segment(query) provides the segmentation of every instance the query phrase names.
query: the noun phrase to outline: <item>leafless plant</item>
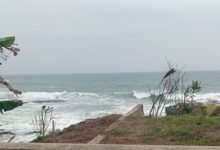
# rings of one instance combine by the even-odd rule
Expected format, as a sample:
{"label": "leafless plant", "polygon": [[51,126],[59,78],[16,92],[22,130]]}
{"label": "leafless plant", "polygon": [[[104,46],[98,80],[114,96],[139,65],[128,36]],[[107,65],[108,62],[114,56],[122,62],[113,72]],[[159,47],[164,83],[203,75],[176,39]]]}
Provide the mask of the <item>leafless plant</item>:
{"label": "leafless plant", "polygon": [[179,96],[183,90],[182,88],[184,88],[183,84],[184,78],[184,74],[182,71],[182,69],[177,69],[177,67],[174,67],[168,63],[169,69],[165,74],[160,82],[158,86],[154,91],[150,90],[151,97],[150,95],[150,97],[152,102],[152,106],[150,110],[149,117],[156,117],[160,115],[162,115],[162,113],[164,109],[167,104],[172,103],[176,104],[180,102],[181,100],[181,98]]}
{"label": "leafless plant", "polygon": [[38,136],[45,136],[50,125],[53,120],[53,107],[46,106],[42,106],[41,109],[36,112],[34,116],[34,119],[32,119],[32,124],[34,132],[38,134]]}

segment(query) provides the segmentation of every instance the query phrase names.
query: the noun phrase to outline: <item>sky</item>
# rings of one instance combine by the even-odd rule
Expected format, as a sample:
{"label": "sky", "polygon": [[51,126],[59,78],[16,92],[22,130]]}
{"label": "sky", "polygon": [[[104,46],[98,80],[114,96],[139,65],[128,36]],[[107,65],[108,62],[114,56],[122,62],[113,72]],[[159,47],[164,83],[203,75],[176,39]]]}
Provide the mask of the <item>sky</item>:
{"label": "sky", "polygon": [[147,72],[164,71],[167,67],[167,60],[179,66],[185,66],[185,70],[220,70],[220,0],[37,0],[0,0],[0,37],[15,35],[21,51],[17,57],[11,56],[7,62],[1,68],[2,74],[43,74],[84,73],[98,73],[121,72]]}

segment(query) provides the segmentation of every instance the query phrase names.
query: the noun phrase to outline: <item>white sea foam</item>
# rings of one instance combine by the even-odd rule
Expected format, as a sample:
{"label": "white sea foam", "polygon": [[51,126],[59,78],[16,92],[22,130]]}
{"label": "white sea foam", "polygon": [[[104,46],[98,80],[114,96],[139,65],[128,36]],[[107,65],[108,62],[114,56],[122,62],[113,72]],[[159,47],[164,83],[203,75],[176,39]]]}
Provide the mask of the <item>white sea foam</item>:
{"label": "white sea foam", "polygon": [[[11,92],[0,92],[0,100],[4,100],[17,99],[22,100],[25,102],[38,101],[36,100],[44,101],[42,100],[49,101],[56,101],[57,99],[62,100],[68,100],[76,98],[85,98],[89,97],[98,98],[102,97],[103,99],[107,97],[102,95],[102,96],[97,93],[75,92],[68,92],[64,91],[62,92],[24,92],[22,95],[18,96],[13,95]],[[220,93],[202,93],[200,94],[196,94],[195,99],[195,100],[202,101],[207,102],[205,101],[211,100],[216,101],[220,101]],[[137,99],[144,99],[149,97],[150,95],[150,93],[149,92],[137,91],[133,91],[131,96]],[[118,92],[114,92],[113,94],[118,95],[128,95],[129,93]]]}
{"label": "white sea foam", "polygon": [[195,99],[196,100],[202,102],[215,101],[219,101],[220,103],[220,93],[203,93],[201,94],[196,94]]}
{"label": "white sea foam", "polygon": [[[198,93],[200,94],[196,94],[194,98],[196,101],[202,102],[215,101],[219,101],[220,103],[220,93]],[[150,95],[150,93],[148,92],[143,92],[133,91],[133,97],[137,99],[144,99],[149,97]],[[179,93],[179,97],[181,97],[180,95]]]}
{"label": "white sea foam", "polygon": [[[105,95],[101,95],[97,93],[71,92],[67,92],[24,92],[21,96],[17,97],[14,96],[8,92],[2,92],[1,95],[4,95],[0,98],[3,100],[6,98],[11,99],[20,99],[27,103],[21,106],[13,110],[14,111],[5,112],[3,116],[0,121],[1,127],[4,131],[8,131],[12,132],[16,134],[16,136],[13,140],[13,142],[27,142],[31,140],[36,136],[32,134],[26,134],[32,132],[31,120],[34,116],[34,113],[41,108],[42,104],[34,104],[33,101],[45,101],[45,105],[48,105],[54,107],[54,116],[57,124],[56,129],[62,129],[74,123],[77,123],[86,119],[90,118],[94,118],[105,115],[113,113],[123,113],[125,107],[125,101],[117,99],[113,99]],[[56,100],[57,96],[61,99],[65,99],[65,103],[48,103],[48,100]],[[5,138],[0,138],[0,142],[7,142],[8,136],[3,137]]]}
{"label": "white sea foam", "polygon": [[25,102],[37,101],[37,100],[41,101],[45,100],[45,101],[68,100],[75,97],[84,97],[89,96],[98,97],[99,95],[95,93],[91,93],[75,92],[68,92],[65,91],[61,92],[23,92],[22,95],[16,96],[10,92],[0,92],[0,100],[5,100],[16,99],[23,100]]}
{"label": "white sea foam", "polygon": [[151,95],[150,94],[149,92],[141,92],[133,91],[133,96],[138,99],[142,99],[147,98]]}

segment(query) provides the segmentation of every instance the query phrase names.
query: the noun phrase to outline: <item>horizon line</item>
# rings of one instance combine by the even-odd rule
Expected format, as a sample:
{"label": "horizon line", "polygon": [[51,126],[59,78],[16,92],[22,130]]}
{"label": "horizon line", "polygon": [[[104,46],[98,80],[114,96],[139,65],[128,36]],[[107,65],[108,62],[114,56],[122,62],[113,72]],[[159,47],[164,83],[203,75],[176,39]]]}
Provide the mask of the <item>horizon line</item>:
{"label": "horizon line", "polygon": [[[20,75],[64,75],[79,74],[79,75],[82,74],[128,74],[143,73],[163,73],[166,71],[137,71],[131,72],[133,71],[127,71],[123,72],[82,72],[70,73],[72,72],[68,73],[30,73],[24,74],[26,73],[22,74],[24,73],[18,74],[6,74],[2,76],[5,76]],[[184,72],[220,72],[220,70],[187,70]]]}

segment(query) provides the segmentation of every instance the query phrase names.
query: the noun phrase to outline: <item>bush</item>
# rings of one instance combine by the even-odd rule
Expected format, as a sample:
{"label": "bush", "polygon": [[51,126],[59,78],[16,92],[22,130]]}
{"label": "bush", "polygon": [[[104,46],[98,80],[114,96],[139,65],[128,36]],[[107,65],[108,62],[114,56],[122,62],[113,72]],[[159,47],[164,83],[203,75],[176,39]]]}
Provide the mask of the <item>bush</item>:
{"label": "bush", "polygon": [[190,102],[186,103],[179,103],[175,105],[171,106],[165,108],[166,114],[167,116],[172,115],[184,115],[186,114],[198,116],[202,115],[203,116],[207,116],[208,114],[207,106],[201,103],[193,103]]}
{"label": "bush", "polygon": [[45,136],[49,127],[53,120],[53,107],[46,106],[42,106],[40,110],[38,110],[35,114],[34,119],[32,119],[32,124],[34,132],[38,134],[38,136]]}
{"label": "bush", "polygon": [[199,106],[199,108],[201,115],[207,116],[208,114],[207,110],[207,106],[206,106],[202,104],[202,105]]}
{"label": "bush", "polygon": [[33,143],[39,143],[44,141],[48,136],[38,136],[37,138],[30,142]]}

